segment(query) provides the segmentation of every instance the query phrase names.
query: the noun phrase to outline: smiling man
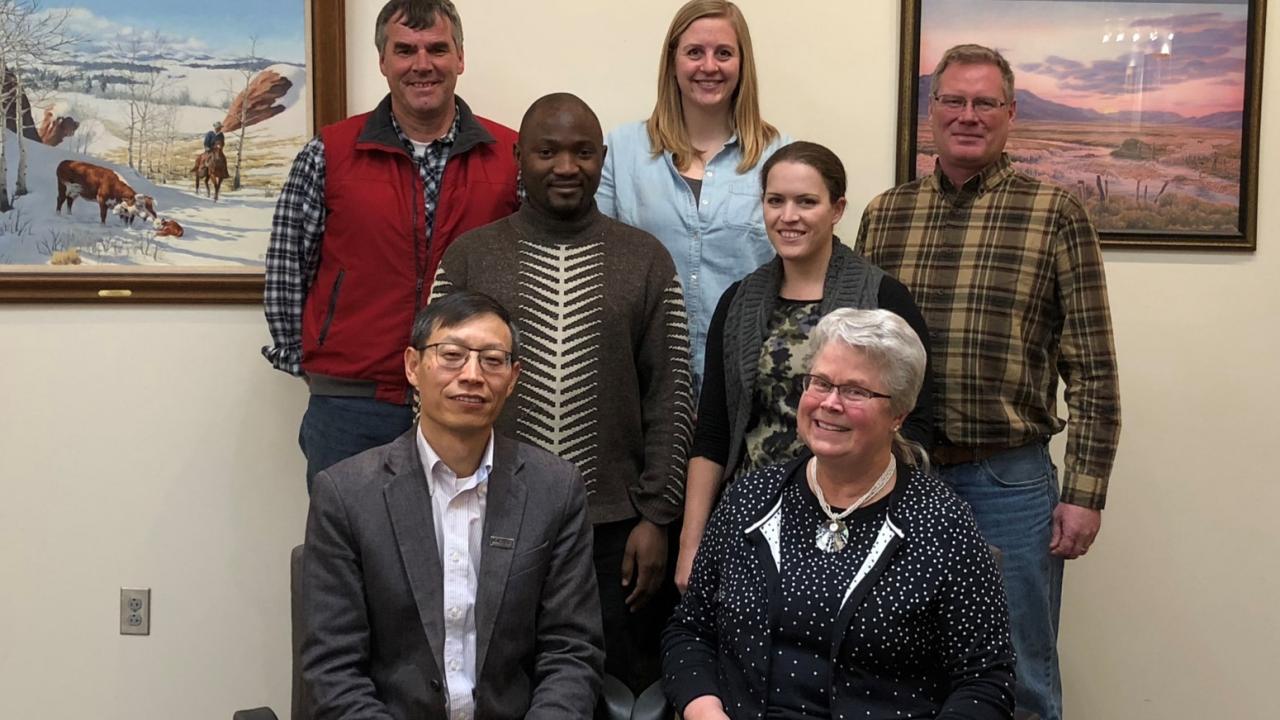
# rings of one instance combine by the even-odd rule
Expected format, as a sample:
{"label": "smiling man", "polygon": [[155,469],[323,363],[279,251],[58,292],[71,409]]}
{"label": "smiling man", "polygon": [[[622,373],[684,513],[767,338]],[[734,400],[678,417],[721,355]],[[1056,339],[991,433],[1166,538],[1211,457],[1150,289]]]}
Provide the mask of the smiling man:
{"label": "smiling man", "polygon": [[322,129],[296,157],[277,204],[266,260],[265,313],[274,344],[262,352],[276,368],[307,380],[311,395],[298,438],[307,462],[308,488],[317,472],[337,461],[400,436],[411,425],[410,388],[400,368],[400,354],[407,341],[415,312],[426,304],[431,278],[444,251],[458,235],[512,213],[518,205],[513,130],[477,116],[454,92],[464,68],[463,37],[459,13],[450,0],[392,0],[383,7],[376,22],[375,41],[389,93],[376,109]]}
{"label": "smiling man", "polygon": [[[933,73],[928,113],[938,156],[934,173],[873,198],[863,215],[857,243],[872,261],[910,287],[928,324],[935,376],[935,416],[938,422],[933,460],[941,475],[972,507],[985,539],[1003,551],[1003,570],[1017,659],[1017,703],[1048,720],[1061,718],[1061,691],[1056,644],[1064,560],[1085,555],[1098,533],[1120,429],[1118,377],[1102,257],[1097,236],[1081,202],[1064,190],[1015,170],[1004,151],[1016,114],[1013,72],[998,52],[974,44],[948,49]],[[1066,428],[1067,438],[1061,488],[1047,448],[1048,438]],[[1058,377],[1066,382],[1067,421],[1057,416]]]}
{"label": "smiling man", "polygon": [[606,150],[597,116],[578,97],[561,93],[537,99],[524,116],[516,149],[528,200],[516,214],[463,236],[445,255],[436,278],[434,298],[464,288],[482,290],[510,307],[526,333],[522,384],[499,422],[499,430],[573,461],[583,473],[594,530],[595,556],[606,633],[606,669],[638,691],[658,677],[657,638],[675,600],[667,575],[667,526],[680,516],[692,419],[687,329],[682,295],[671,256],[653,236],[600,214],[594,199]]}
{"label": "smiling man", "polygon": [[584,488],[578,469],[549,453],[495,434],[493,427],[521,373],[519,335],[506,308],[478,292],[461,292],[431,304],[416,317],[409,346],[402,354],[402,372],[420,396],[420,415],[416,430],[318,473],[312,495],[303,566],[306,634],[301,649],[303,676],[315,700],[315,718],[498,718],[590,718],[601,681],[602,637]]}

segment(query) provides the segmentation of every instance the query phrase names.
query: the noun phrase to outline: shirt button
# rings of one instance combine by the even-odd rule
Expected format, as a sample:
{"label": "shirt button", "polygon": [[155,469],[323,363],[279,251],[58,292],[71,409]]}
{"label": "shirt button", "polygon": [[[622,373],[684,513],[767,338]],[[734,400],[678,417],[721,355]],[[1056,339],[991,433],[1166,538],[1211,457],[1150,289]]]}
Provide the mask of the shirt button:
{"label": "shirt button", "polygon": [[460,608],[455,607],[450,609],[450,617],[455,620],[459,618],[461,614]]}
{"label": "shirt button", "polygon": [[706,171],[705,174],[706,177],[713,177],[714,175],[715,174],[711,171]]}
{"label": "shirt button", "polygon": [[456,660],[452,660],[449,665],[450,669],[457,672],[460,668],[460,662]]}

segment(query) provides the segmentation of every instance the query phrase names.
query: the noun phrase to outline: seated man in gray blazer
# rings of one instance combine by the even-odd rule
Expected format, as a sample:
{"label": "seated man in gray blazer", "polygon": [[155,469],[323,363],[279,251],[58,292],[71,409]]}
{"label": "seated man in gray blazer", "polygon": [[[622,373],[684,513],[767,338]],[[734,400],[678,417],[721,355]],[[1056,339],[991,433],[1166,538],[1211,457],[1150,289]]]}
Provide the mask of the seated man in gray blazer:
{"label": "seated man in gray blazer", "polygon": [[482,718],[590,718],[600,689],[603,659],[601,618],[583,480],[575,466],[539,449],[494,434],[493,425],[519,376],[518,333],[507,310],[486,294],[464,291],[434,301],[417,315],[405,358],[406,375],[420,397],[420,417],[414,429],[396,440],[336,464],[315,478],[307,527],[303,575],[307,632],[301,648],[303,675],[315,701],[315,718]]}

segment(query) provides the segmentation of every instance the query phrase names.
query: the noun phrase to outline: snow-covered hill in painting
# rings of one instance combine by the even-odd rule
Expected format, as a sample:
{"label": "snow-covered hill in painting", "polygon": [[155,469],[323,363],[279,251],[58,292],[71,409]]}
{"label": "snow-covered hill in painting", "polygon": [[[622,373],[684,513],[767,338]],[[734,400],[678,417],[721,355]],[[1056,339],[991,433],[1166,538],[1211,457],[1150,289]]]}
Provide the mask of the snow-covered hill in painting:
{"label": "snow-covered hill in painting", "polygon": [[[63,89],[32,109],[37,124],[46,108],[56,116],[73,116],[82,127],[70,140],[81,152],[102,157],[124,148],[129,116],[129,99],[122,97],[108,97]],[[245,82],[239,71],[191,68],[166,62],[157,65],[165,68],[164,73],[181,91],[188,91],[193,100],[202,99],[201,104],[179,105],[175,121],[175,131],[194,139],[204,134],[214,122],[222,120],[227,111],[228,83],[234,83],[237,93]],[[275,72],[290,81],[291,86],[286,95],[277,101],[286,111],[267,121],[251,127],[250,132],[278,139],[305,139],[307,123],[306,82],[305,68],[289,64],[270,64],[262,69]]]}
{"label": "snow-covered hill in painting", "polygon": [[[4,181],[15,209],[0,213],[0,266],[48,265],[56,255],[87,265],[144,266],[261,267],[265,253],[275,201],[292,160],[309,136],[309,91],[305,66],[293,60],[270,59],[270,48],[287,48],[274,57],[302,57],[302,7],[297,3],[298,38],[295,49],[284,36],[271,37],[254,48],[247,40],[232,43],[196,22],[185,22],[183,35],[173,32],[174,17],[192,11],[175,4],[153,28],[140,24],[122,25],[76,7],[67,18],[66,33],[77,37],[71,51],[22,67],[22,90],[36,126],[46,117],[71,117],[80,125],[75,132],[53,147],[23,137],[28,194],[14,198],[19,174],[19,137],[11,130],[0,130],[5,144]],[[58,214],[56,168],[64,160],[78,160],[114,170],[138,193],[153,197],[159,214],[182,225],[184,236],[157,238],[153,227],[139,221],[130,228],[112,213],[102,225],[93,199],[76,199],[73,212]],[[288,82],[283,95],[267,103],[282,110],[245,128],[226,131],[225,151],[229,172],[241,174],[238,190],[230,178],[223,182],[218,203],[195,191],[193,168],[205,134],[216,121],[230,121],[229,108],[256,77],[271,72]],[[147,120],[139,121],[139,95],[145,95]]]}
{"label": "snow-covered hill in painting", "polygon": [[[76,251],[82,265],[151,266],[262,266],[275,200],[275,193],[226,194],[218,204],[204,196],[196,197],[189,186],[162,185],[150,182],[129,168],[59,148],[29,143],[27,149],[29,194],[16,198],[13,211],[0,214],[0,265],[47,265],[56,252]],[[151,225],[139,219],[129,228],[114,214],[109,214],[105,224],[100,223],[97,203],[90,199],[76,199],[70,212],[56,213],[58,190],[55,167],[66,159],[90,161],[115,170],[136,192],[152,196],[159,216],[176,220],[184,228],[184,236],[157,238]],[[16,158],[17,140],[13,132],[3,131],[8,158]]]}

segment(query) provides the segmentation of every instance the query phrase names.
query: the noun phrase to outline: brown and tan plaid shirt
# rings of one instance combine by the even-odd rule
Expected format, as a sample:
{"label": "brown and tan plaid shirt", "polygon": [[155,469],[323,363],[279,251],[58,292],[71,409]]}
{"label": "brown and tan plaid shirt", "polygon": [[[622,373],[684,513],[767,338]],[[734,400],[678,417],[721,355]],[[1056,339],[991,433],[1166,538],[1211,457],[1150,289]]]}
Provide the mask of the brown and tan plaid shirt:
{"label": "brown and tan plaid shirt", "polygon": [[[1102,258],[1097,236],[1082,205],[1064,190],[1015,171],[1007,155],[957,189],[940,171],[888,191],[873,199],[862,216],[856,248],[911,289],[928,325],[935,377],[935,410],[942,436],[957,446],[1021,446],[1068,428],[1062,491],[1063,502],[1102,509],[1120,430],[1118,375]],[[1056,416],[1058,374],[1065,379],[1069,422]]]}

